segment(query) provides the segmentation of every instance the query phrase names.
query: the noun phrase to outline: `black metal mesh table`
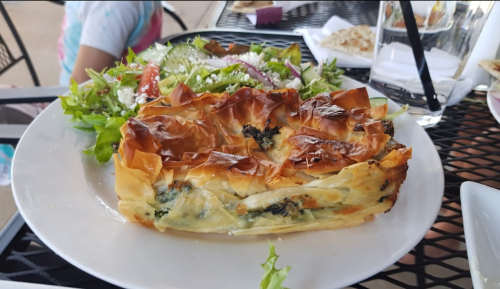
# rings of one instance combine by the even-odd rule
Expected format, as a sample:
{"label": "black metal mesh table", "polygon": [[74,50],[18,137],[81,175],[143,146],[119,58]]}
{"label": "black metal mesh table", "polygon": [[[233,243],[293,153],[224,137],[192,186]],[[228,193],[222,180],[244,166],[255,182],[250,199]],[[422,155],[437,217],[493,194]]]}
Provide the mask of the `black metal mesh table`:
{"label": "black metal mesh table", "polygon": [[[500,125],[494,120],[485,102],[485,94],[480,92],[472,92],[460,104],[447,108],[441,121],[434,127],[426,130],[433,141],[442,161],[445,174],[445,189],[442,210],[428,236],[421,241],[410,254],[415,257],[414,264],[409,265],[398,262],[385,270],[357,284],[352,284],[352,288],[427,288],[442,286],[446,288],[472,288],[466,250],[460,205],[460,185],[467,180],[475,181],[500,189]],[[68,263],[45,246],[32,232],[18,214],[0,236],[0,279],[87,288],[118,288],[83,272]],[[267,42],[270,46],[285,47],[292,42],[298,43],[303,53],[303,59],[307,61],[315,61],[300,35],[279,35],[271,33],[208,31],[176,35],[163,40],[174,44],[183,42],[198,35],[208,39],[215,39],[226,45],[233,42],[244,44]]]}
{"label": "black metal mesh table", "polygon": [[214,17],[218,21],[213,21],[216,28],[227,28],[253,30],[272,30],[287,31],[291,32],[299,28],[313,28],[322,27],[334,14],[348,21],[354,25],[364,25],[376,26],[379,8],[379,1],[323,1],[304,5],[294,9],[283,15],[282,21],[278,23],[258,26],[257,27],[251,24],[244,14],[232,12],[229,8],[232,6],[234,1],[228,1],[222,4],[225,6]]}

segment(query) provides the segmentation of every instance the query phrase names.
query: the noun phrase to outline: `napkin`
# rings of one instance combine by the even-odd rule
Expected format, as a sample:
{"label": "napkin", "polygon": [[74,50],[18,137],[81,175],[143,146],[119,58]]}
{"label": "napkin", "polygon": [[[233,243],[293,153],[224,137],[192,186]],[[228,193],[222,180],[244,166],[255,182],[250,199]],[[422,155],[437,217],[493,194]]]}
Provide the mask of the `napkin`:
{"label": "napkin", "polygon": [[[325,38],[333,33],[343,29],[347,29],[354,26],[347,21],[337,16],[332,16],[322,28],[300,29],[294,31],[302,34],[305,42],[318,63],[337,58],[337,66],[341,67],[360,68],[371,68],[372,59],[359,56],[350,55],[348,54],[319,46],[319,43]],[[372,27],[374,34],[376,28]]]}
{"label": "napkin", "polygon": [[[320,1],[273,1],[273,7],[269,7],[258,9],[256,10],[264,10],[271,9],[279,7],[281,7],[281,11],[283,15],[284,14],[294,9],[303,5],[318,2]],[[270,23],[271,22],[267,22],[259,21],[258,20],[261,16],[256,12],[257,13],[246,14],[246,16],[253,25]],[[278,21],[274,21],[276,22],[280,21],[281,19],[278,20]]]}

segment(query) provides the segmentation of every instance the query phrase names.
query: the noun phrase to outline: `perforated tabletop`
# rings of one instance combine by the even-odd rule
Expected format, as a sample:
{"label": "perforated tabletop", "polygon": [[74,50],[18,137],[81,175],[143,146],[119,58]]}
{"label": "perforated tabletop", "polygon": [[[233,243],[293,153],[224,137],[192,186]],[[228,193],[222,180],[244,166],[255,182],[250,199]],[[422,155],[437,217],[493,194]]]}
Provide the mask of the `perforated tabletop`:
{"label": "perforated tabletop", "polygon": [[232,12],[229,8],[233,6],[234,1],[227,1],[219,15],[214,15],[214,17],[218,17],[216,22],[215,27],[219,28],[234,29],[259,30],[272,30],[287,31],[291,32],[299,28],[313,28],[322,27],[334,14],[340,17],[355,25],[365,25],[376,26],[379,9],[379,1],[323,1],[304,5],[294,9],[283,15],[282,21],[278,23],[256,26],[252,25],[244,14]]}

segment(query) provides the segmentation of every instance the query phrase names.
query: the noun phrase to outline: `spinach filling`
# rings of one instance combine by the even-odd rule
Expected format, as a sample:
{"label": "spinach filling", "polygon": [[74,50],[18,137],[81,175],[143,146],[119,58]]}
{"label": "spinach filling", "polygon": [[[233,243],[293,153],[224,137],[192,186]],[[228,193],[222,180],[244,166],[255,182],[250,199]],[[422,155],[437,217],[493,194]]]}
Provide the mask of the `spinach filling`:
{"label": "spinach filling", "polygon": [[168,210],[155,211],[155,218],[157,219],[161,219],[163,216],[168,214],[170,210],[166,209]]}
{"label": "spinach filling", "polygon": [[[175,181],[171,184],[170,184],[166,190],[156,190],[156,194],[155,199],[158,202],[162,204],[166,204],[177,199],[182,193],[189,193],[191,189],[191,186],[183,182]],[[155,219],[161,219],[165,215],[169,213],[171,209],[164,206],[162,206],[161,209],[155,211]],[[168,206],[170,205],[165,205]]]}
{"label": "spinach filling", "polygon": [[253,138],[259,145],[260,149],[264,151],[273,146],[273,135],[276,135],[280,133],[279,130],[282,127],[278,126],[273,127],[275,128],[270,128],[269,125],[271,121],[269,118],[266,123],[265,128],[262,132],[257,128],[247,124],[243,126],[242,132],[245,138]]}
{"label": "spinach filling", "polygon": [[191,189],[191,187],[187,184],[176,180],[172,184],[168,186],[168,189],[162,192],[157,192],[156,196],[155,197],[156,201],[157,201],[161,203],[167,203],[171,201],[176,199],[181,193],[186,192],[184,193],[189,193]]}

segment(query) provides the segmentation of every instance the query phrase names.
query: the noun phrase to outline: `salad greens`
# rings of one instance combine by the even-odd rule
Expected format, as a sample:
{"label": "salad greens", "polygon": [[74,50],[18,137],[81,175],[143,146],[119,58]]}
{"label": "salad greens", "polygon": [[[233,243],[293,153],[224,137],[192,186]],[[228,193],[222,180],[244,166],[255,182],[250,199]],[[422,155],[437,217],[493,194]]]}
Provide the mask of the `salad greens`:
{"label": "salad greens", "polygon": [[[114,151],[113,146],[117,147],[120,141],[121,137],[119,129],[126,121],[131,116],[137,115],[138,105],[131,108],[119,101],[117,91],[122,82],[108,82],[104,76],[104,71],[99,73],[91,69],[86,71],[93,82],[82,85],[79,89],[78,85],[73,79],[71,82],[69,97],[59,96],[64,113],[72,116],[71,122],[76,122],[80,124],[74,127],[87,132],[97,133],[95,145],[85,150],[86,154],[94,155],[100,164],[108,162],[112,156]],[[138,86],[129,77],[125,77],[121,79],[126,84]],[[123,69],[119,67],[114,70]]]}
{"label": "salad greens", "polygon": [[269,246],[269,254],[268,258],[265,263],[261,265],[265,272],[260,285],[260,289],[288,289],[281,286],[287,276],[291,268],[290,266],[280,269],[279,270],[275,268],[275,264],[279,256],[275,252],[275,245],[268,240]]}

